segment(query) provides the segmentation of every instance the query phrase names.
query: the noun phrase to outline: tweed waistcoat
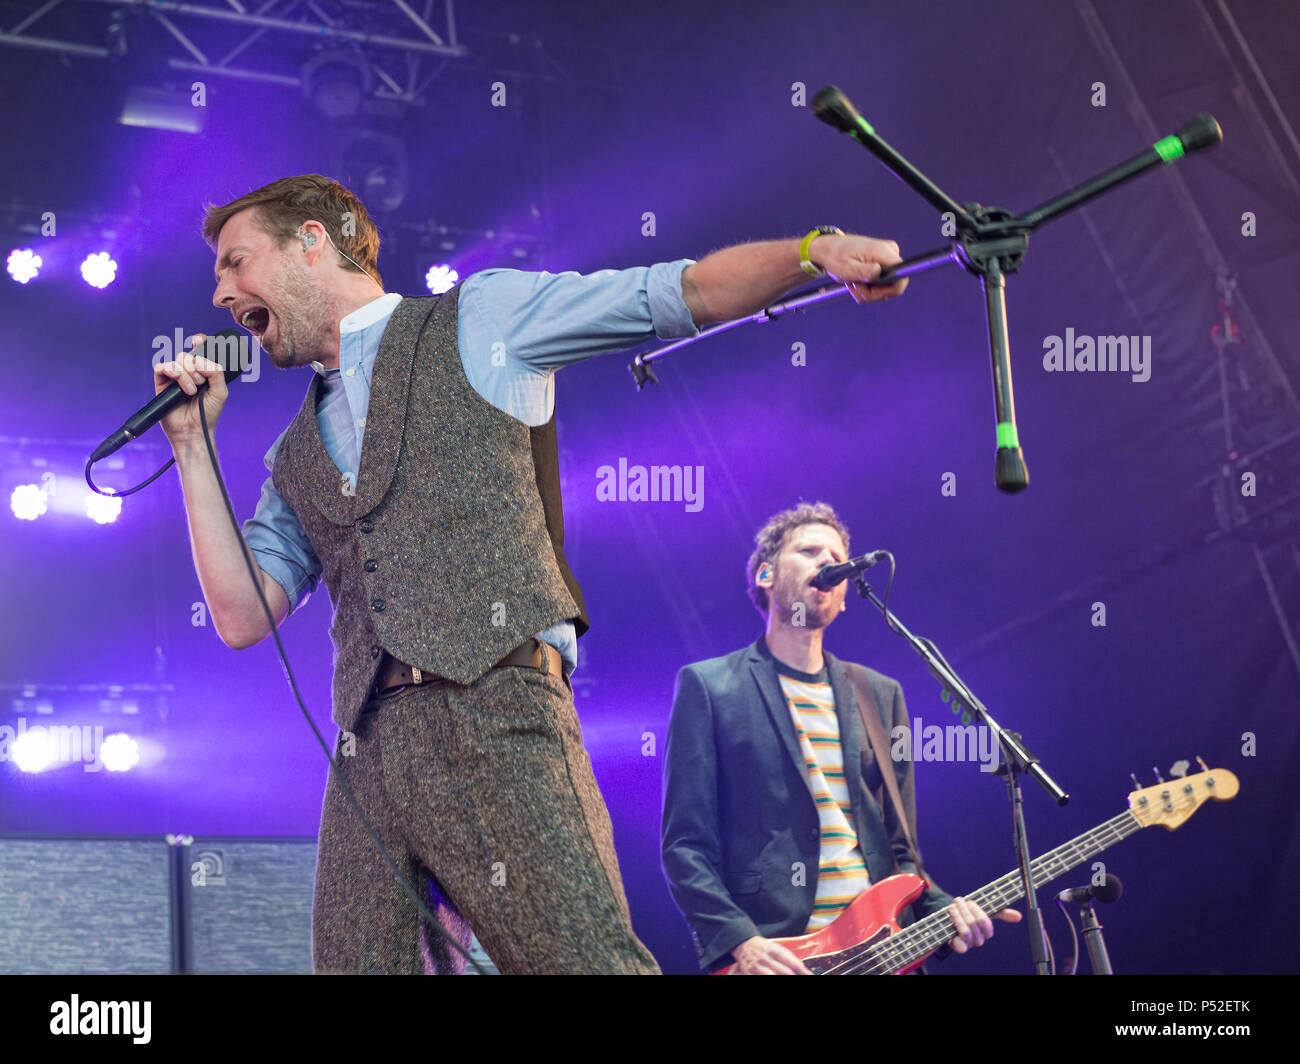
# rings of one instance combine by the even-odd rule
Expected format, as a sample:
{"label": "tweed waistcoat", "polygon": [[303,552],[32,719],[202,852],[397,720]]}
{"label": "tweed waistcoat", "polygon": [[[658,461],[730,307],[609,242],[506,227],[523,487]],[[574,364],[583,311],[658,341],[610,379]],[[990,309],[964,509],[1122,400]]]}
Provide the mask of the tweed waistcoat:
{"label": "tweed waistcoat", "polygon": [[560,621],[574,618],[580,635],[587,627],[581,592],[564,559],[554,419],[536,430],[485,401],[465,377],[457,345],[458,288],[440,297],[402,299],[385,328],[375,360],[360,463],[355,481],[345,478],[324,447],[315,413],[322,380],[317,373],[273,460],[272,481],[302,526],[321,562],[334,613],[330,634],[334,647],[333,718],[341,728],[354,728],[377,671],[382,650],[431,674],[469,685],[525,639]]}

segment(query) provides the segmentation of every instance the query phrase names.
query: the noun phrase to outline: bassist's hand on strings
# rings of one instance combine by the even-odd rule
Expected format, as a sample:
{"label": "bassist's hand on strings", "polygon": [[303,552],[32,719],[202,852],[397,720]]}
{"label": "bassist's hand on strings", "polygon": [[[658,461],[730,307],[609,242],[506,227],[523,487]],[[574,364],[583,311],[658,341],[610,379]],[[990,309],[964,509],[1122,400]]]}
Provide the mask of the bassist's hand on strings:
{"label": "bassist's hand on strings", "polygon": [[1017,909],[1005,908],[990,916],[974,901],[957,896],[947,911],[957,930],[957,934],[947,943],[954,953],[963,954],[972,948],[983,945],[994,933],[992,919],[1010,923],[1018,923],[1023,917]]}

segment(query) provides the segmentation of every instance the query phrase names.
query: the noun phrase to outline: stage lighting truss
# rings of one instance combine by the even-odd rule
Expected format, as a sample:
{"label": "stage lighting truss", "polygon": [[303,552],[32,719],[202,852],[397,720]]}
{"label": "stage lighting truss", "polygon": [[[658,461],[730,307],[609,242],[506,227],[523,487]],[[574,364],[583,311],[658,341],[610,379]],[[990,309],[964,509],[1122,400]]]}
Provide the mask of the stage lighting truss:
{"label": "stage lighting truss", "polygon": [[[448,60],[468,57],[468,50],[458,41],[453,0],[339,0],[324,5],[313,0],[272,0],[255,6],[236,0],[19,0],[12,8],[24,12],[10,30],[0,32],[0,45],[103,59],[120,58],[132,48],[130,33],[105,34],[103,8],[107,6],[154,19],[171,41],[171,53],[165,56],[166,66],[199,81],[212,77],[250,80],[296,88],[312,97],[319,107],[354,106],[350,93],[362,91],[375,100],[419,103]],[[351,55],[357,77],[344,86],[336,75],[344,68],[343,55]]]}

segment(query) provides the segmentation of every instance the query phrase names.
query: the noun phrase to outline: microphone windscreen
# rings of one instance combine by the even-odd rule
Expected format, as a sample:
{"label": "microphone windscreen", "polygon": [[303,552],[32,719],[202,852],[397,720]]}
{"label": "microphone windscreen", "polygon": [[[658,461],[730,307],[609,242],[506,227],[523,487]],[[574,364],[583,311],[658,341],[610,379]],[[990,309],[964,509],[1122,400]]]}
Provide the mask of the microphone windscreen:
{"label": "microphone windscreen", "polygon": [[227,328],[207,337],[199,354],[203,357],[222,366],[227,384],[249,368],[248,347],[238,331],[232,328]]}
{"label": "microphone windscreen", "polygon": [[1108,872],[1106,876],[1105,883],[1101,886],[1094,888],[1093,895],[1096,900],[1105,903],[1115,902],[1122,894],[1122,883],[1118,876]]}
{"label": "microphone windscreen", "polygon": [[1185,151],[1189,152],[1217,144],[1222,141],[1222,131],[1217,121],[1212,115],[1203,112],[1186,123],[1175,132]]}
{"label": "microphone windscreen", "polygon": [[846,96],[836,86],[827,86],[818,92],[813,101],[812,110],[815,116],[830,125],[844,132],[850,132],[859,128],[861,117]]}

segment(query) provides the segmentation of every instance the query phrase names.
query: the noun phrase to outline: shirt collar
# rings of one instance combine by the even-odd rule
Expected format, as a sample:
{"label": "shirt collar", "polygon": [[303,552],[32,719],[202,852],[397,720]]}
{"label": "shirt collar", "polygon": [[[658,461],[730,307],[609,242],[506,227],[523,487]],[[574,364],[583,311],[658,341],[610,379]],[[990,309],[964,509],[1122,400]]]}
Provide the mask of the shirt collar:
{"label": "shirt collar", "polygon": [[[340,322],[339,329],[341,337],[348,334],[361,331],[390,315],[403,298],[399,293],[387,293],[345,316]],[[325,378],[329,373],[321,362],[313,360],[311,365],[315,372]]]}

